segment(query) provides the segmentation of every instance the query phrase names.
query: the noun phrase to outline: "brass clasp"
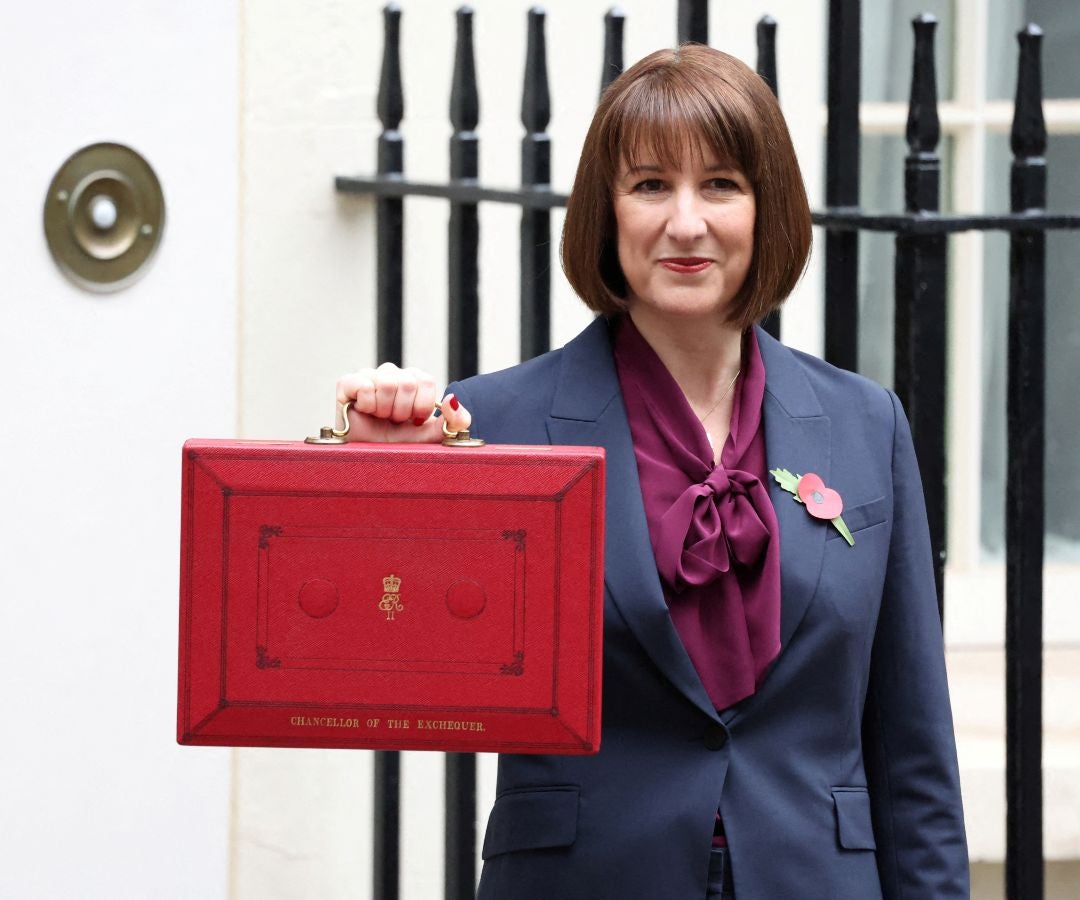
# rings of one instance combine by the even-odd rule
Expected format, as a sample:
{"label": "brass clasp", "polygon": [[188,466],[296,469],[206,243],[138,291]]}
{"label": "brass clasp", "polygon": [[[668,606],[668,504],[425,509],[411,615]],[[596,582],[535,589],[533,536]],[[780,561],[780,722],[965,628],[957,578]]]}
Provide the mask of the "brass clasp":
{"label": "brass clasp", "polygon": [[352,400],[340,406],[343,427],[339,429],[329,426],[322,427],[318,436],[309,436],[305,438],[305,443],[314,444],[341,444],[346,443],[346,437],[350,429],[350,424],[348,418],[348,411],[352,404]]}
{"label": "brass clasp", "polygon": [[463,448],[485,446],[485,440],[477,438],[472,438],[468,429],[457,431],[449,431],[444,420],[443,425],[443,430],[444,438],[442,442],[443,446]]}

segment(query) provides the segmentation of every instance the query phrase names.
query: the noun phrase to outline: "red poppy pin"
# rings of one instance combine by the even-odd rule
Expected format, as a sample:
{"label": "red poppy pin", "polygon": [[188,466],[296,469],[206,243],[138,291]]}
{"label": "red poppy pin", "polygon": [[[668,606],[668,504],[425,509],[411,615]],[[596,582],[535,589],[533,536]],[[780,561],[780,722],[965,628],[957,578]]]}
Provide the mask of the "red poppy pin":
{"label": "red poppy pin", "polygon": [[820,476],[810,473],[798,476],[785,469],[771,469],[770,473],[782,489],[792,494],[795,501],[804,504],[811,515],[817,518],[830,521],[850,546],[854,546],[854,540],[841,515],[843,508],[843,500],[838,492],[825,486]]}

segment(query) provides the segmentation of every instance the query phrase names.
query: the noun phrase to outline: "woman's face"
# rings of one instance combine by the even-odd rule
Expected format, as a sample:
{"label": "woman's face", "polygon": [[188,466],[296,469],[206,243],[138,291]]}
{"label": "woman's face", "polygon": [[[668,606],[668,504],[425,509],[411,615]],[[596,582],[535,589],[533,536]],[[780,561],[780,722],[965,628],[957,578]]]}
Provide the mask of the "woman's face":
{"label": "woman's face", "polygon": [[677,317],[726,316],[745,279],[753,256],[756,207],[754,191],[745,175],[731,164],[713,158],[712,151],[702,145],[696,154],[686,153],[677,168],[665,167],[647,153],[640,154],[633,169],[625,160],[615,182],[614,195],[618,257],[629,291],[627,300],[631,309],[642,304],[661,315]]}

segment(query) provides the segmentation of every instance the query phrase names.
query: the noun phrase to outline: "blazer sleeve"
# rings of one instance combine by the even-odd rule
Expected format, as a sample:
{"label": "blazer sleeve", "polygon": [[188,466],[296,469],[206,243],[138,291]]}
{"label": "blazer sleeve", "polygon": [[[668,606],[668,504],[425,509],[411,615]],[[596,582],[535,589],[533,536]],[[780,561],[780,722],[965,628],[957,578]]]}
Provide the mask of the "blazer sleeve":
{"label": "blazer sleeve", "polygon": [[877,859],[883,895],[888,900],[917,897],[962,898],[970,897],[967,849],[953,727],[923,491],[907,419],[898,398],[890,392],[895,424],[892,465],[894,517],[883,598],[874,641],[863,726],[864,752],[877,845]]}

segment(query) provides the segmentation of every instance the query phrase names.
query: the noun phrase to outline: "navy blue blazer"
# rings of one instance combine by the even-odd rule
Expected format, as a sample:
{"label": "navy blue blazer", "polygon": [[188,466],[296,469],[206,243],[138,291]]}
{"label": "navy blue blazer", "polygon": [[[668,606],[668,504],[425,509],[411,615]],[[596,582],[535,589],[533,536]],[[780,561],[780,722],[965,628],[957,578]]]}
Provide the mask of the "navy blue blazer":
{"label": "navy blue blazer", "polygon": [[772,482],[769,489],[779,520],[782,568],[781,652],[755,695],[720,713],[713,708],[668,614],[652,553],[631,439],[604,318],[595,321],[566,347],[502,372],[480,376],[449,386],[473,414],[476,434],[496,443],[599,445],[607,450],[603,726],[600,754],[587,757],[504,755],[499,760],[497,796],[486,831],[480,900],[629,900],[703,900],[715,814],[722,809],[738,900],[968,898],[968,865],[955,748],[922,489],[906,418],[896,396],[870,381],[793,350],[757,331],[766,374],[764,417],[768,467],[816,473],[845,498],[844,518],[855,538],[854,548]]}

